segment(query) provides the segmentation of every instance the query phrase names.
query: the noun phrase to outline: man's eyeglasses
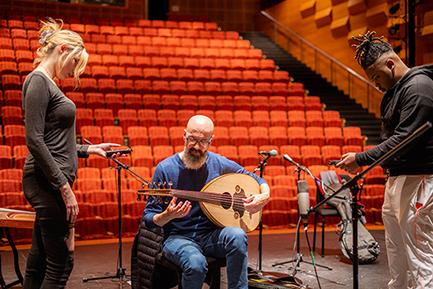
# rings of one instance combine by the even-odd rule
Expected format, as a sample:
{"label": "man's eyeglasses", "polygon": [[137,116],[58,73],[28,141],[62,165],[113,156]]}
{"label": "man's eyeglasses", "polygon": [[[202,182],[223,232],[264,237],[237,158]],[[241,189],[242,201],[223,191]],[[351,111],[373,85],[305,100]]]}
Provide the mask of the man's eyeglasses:
{"label": "man's eyeglasses", "polygon": [[197,143],[201,146],[206,146],[210,144],[212,140],[212,136],[211,138],[200,139],[193,137],[195,136],[188,135],[188,133],[186,133],[186,136],[185,136],[188,143],[192,145],[196,145]]}

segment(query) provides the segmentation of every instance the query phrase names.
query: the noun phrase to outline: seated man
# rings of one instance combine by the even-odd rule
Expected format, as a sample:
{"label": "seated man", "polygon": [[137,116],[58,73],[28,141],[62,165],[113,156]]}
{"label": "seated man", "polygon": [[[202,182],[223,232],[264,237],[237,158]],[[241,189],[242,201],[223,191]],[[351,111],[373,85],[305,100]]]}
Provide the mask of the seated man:
{"label": "seated man", "polygon": [[[164,229],[165,239],[162,250],[165,257],[182,269],[182,288],[195,289],[201,288],[207,272],[206,256],[221,258],[227,258],[227,268],[228,288],[232,289],[239,288],[248,289],[247,270],[248,263],[247,236],[242,229],[234,227],[221,228],[213,224],[202,211],[198,203],[186,200],[178,202],[175,196],[168,205],[154,202],[152,198],[149,198],[143,214],[147,227],[160,226]],[[247,171],[238,164],[219,155],[208,151],[213,136],[214,126],[212,121],[206,116],[196,115],[190,119],[185,130],[185,146],[184,151],[176,154],[159,163],[153,177],[152,183],[171,183],[171,187],[175,189],[199,191],[210,181],[224,174],[231,173],[241,173],[251,175],[260,185],[261,193],[244,199],[244,208],[251,213],[259,212],[268,201],[270,196],[270,189],[266,182],[254,174]]]}

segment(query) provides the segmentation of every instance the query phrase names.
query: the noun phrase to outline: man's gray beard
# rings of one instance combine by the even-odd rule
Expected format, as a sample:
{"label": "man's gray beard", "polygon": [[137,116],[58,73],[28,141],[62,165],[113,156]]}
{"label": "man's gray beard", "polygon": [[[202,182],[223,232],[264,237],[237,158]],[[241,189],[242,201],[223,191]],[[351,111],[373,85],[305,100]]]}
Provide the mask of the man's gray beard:
{"label": "man's gray beard", "polygon": [[187,148],[184,149],[183,160],[184,164],[186,168],[191,169],[198,169],[202,167],[206,161],[207,157],[207,152],[206,152],[202,155],[198,157],[190,154],[187,149]]}

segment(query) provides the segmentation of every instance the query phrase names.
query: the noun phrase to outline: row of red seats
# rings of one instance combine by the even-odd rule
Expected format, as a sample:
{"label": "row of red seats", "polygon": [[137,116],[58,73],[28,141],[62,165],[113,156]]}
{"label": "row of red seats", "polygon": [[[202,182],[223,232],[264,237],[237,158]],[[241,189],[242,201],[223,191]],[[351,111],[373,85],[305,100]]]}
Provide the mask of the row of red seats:
{"label": "row of red seats", "polygon": [[[341,132],[342,120],[337,111],[305,111],[290,111],[287,113],[284,111],[275,111],[271,113],[267,111],[257,110],[253,111],[239,110],[235,111],[227,110],[184,110],[160,109],[156,110],[150,109],[135,110],[131,109],[119,109],[117,113],[117,117],[113,117],[113,110],[109,109],[94,109],[94,115],[91,109],[78,109],[77,111],[77,132],[82,126],[89,125],[104,126],[117,125],[121,127],[126,131],[129,127],[139,125],[144,127],[159,126],[171,127],[178,126],[184,126],[191,117],[196,114],[206,115],[212,119],[216,125],[225,127],[238,126],[250,127],[254,126],[269,127],[290,127],[311,128],[318,127],[322,129],[325,127],[338,127]],[[18,107],[13,107],[18,111],[9,117],[3,116],[3,124],[22,124]]]}
{"label": "row of red seats", "polygon": [[[117,184],[116,174],[114,168],[92,168],[87,167],[78,169],[76,182],[74,184],[74,190],[79,195],[76,200],[84,202],[95,203],[110,201],[114,201]],[[281,165],[270,165],[266,167],[265,179],[272,189],[272,196],[277,197],[292,197],[296,196],[297,185],[297,179],[294,166],[285,167]],[[22,169],[4,169],[0,171],[0,192],[5,193],[16,193],[14,195],[10,194],[10,197],[6,197],[2,194],[3,198],[0,202],[0,207],[14,205],[25,205],[25,200],[23,195],[19,196],[17,194],[21,193],[22,189]],[[363,196],[383,196],[384,186],[384,172],[382,168],[378,167],[365,176],[365,181],[366,185],[363,189]],[[132,176],[123,171],[121,182],[122,191],[124,191],[123,202],[133,201],[136,198],[130,196],[133,195],[124,190],[137,190],[143,188],[141,182],[137,180]],[[150,181],[150,171],[148,167],[133,167],[131,169],[142,177]],[[318,165],[313,165],[309,167],[313,175],[320,176],[320,172],[329,170],[328,166]],[[306,179],[314,193],[316,187],[313,179]],[[302,175],[303,180],[308,176]],[[155,168],[153,166],[152,174]],[[254,169],[253,165],[250,169]],[[97,193],[94,191],[102,191]]]}
{"label": "row of red seats", "polygon": [[[256,100],[256,98],[242,97],[235,97],[234,101],[239,100],[235,107],[216,107],[210,103],[203,103],[198,107],[187,102],[169,102],[170,98],[163,98],[163,102],[158,102],[153,105],[144,105],[149,108],[136,110],[132,109],[123,109],[123,104],[118,97],[109,98],[107,102],[103,102],[103,96],[88,97],[88,108],[79,108],[82,106],[77,104],[77,118],[78,126],[95,124],[99,126],[120,124],[124,128],[132,125],[153,126],[158,124],[169,127],[179,125],[184,125],[189,118],[195,114],[203,114],[211,118],[220,126],[266,126],[295,126],[299,127],[314,126],[341,127],[342,121],[337,111],[321,111],[321,102],[312,102],[307,104],[303,102],[296,103],[297,98],[290,106],[284,102],[273,107],[257,105],[251,108],[250,103],[241,104],[240,100]],[[22,124],[22,114],[20,93],[16,93],[15,98],[9,98],[5,101],[15,105],[9,105],[1,107],[1,116],[3,125],[16,124]],[[274,99],[265,97],[261,98],[257,97],[257,101]],[[216,99],[209,96],[206,101]],[[104,108],[105,104],[112,108]]]}
{"label": "row of red seats", "polygon": [[[295,167],[291,166],[284,168],[280,165],[269,164],[265,171],[265,178],[270,186],[281,186],[296,187],[297,181]],[[384,170],[379,166],[375,166],[365,177],[366,186],[363,187],[366,196],[383,195],[383,186],[385,179]],[[77,171],[77,179],[111,179],[116,177],[116,171],[111,167],[102,168],[102,169],[91,167],[80,167]],[[12,169],[4,169],[0,170],[0,179],[5,180],[10,180],[21,181],[23,173],[22,168],[14,168]],[[133,171],[145,179],[151,179],[151,170],[147,167],[130,167]],[[313,175],[320,176],[320,172],[336,168],[320,165],[314,165],[309,167],[309,168]],[[125,179],[135,180],[134,176],[130,175],[126,171],[122,171],[122,178]],[[346,151],[355,150],[360,151],[361,147],[357,148],[353,146],[351,147],[343,147],[343,153]],[[224,153],[224,148],[216,149],[220,153]],[[246,169],[252,171],[255,167],[246,167]],[[301,178],[306,179],[305,173],[302,173]],[[275,158],[270,161],[274,163]],[[9,190],[2,189],[2,191],[7,191]],[[94,196],[96,199],[98,196]]]}
{"label": "row of red seats", "polygon": [[[115,194],[104,191],[94,190],[94,191],[82,193],[79,191],[75,191],[79,204],[80,211],[78,219],[85,219],[93,217],[98,217],[105,220],[117,220],[117,211],[118,207],[117,202],[112,200]],[[269,202],[263,211],[264,215],[277,211],[286,215],[296,210],[297,205],[296,190],[283,186],[271,186],[272,195]],[[122,218],[140,218],[145,205],[145,201],[136,201],[137,190],[123,190],[122,198],[133,200],[122,201],[122,209],[123,213]],[[366,195],[361,197],[363,205],[366,207],[366,213],[373,209],[380,210],[383,203],[383,185],[373,185],[377,191],[381,191],[381,195]],[[0,195],[0,206],[10,208],[25,207],[26,202],[21,192],[17,193],[8,193]],[[316,204],[315,194],[313,194],[310,201],[312,204]],[[366,185],[366,192],[372,185]],[[372,215],[367,215],[367,218],[372,218]],[[112,229],[106,231],[116,232]]]}
{"label": "row of red seats", "polygon": [[[270,59],[260,59],[254,58],[250,59],[236,58],[215,58],[201,57],[203,58],[195,57],[172,57],[150,56],[136,56],[133,58],[124,58],[124,60],[129,60],[134,59],[135,63],[134,67],[151,68],[174,68],[178,69],[182,68],[191,69],[203,69],[242,70],[275,70],[276,67],[274,61]],[[113,55],[102,55],[94,54],[89,59],[89,65],[92,66],[96,65],[115,66],[117,65],[124,66],[120,61],[121,56]],[[118,55],[122,55],[121,51]]]}
{"label": "row of red seats", "polygon": [[[261,126],[253,126],[249,127],[241,126],[224,127],[218,126],[215,129],[215,136],[212,144],[219,146],[231,144],[237,146],[241,145],[254,144],[258,146],[271,144],[279,146],[288,144],[302,146],[307,144],[320,146],[329,145],[341,146],[346,145],[363,145],[364,139],[361,135],[358,127],[345,127],[342,131],[341,127],[306,127],[308,128],[276,126],[268,128]],[[174,126],[170,127],[162,126],[151,126],[148,128],[140,126],[132,126],[127,129],[128,144],[131,145],[139,144],[166,145],[170,144],[175,146],[183,144],[184,126]],[[95,143],[103,141],[108,142],[117,142],[123,144],[125,134],[120,126],[82,126],[80,130],[80,135]]]}
{"label": "row of red seats", "polygon": [[[276,189],[286,188],[290,196],[295,196],[289,192],[295,192],[297,185],[297,173],[294,166],[285,167],[281,165],[280,166],[276,160],[277,165],[270,164],[266,168],[264,177],[269,185]],[[365,177],[365,185],[363,188],[363,195],[372,196],[383,195],[385,179],[384,170],[378,166],[369,172]],[[82,168],[79,168],[77,174],[77,179],[111,179],[115,177],[113,168],[95,168],[86,167]],[[336,168],[320,165],[312,165],[309,168],[313,175],[320,177],[320,172],[330,170],[338,170],[338,173],[343,174],[348,174],[348,173]],[[132,170],[144,178],[149,180],[151,177],[151,170],[147,167],[133,167]],[[123,171],[122,176],[123,179],[135,180],[135,178]],[[310,179],[309,185],[314,189],[316,184]],[[254,170],[255,166],[246,166],[245,168],[250,171]],[[300,178],[305,179],[310,177],[302,173]],[[274,195],[278,196],[280,193],[272,191]],[[224,153],[221,148],[220,153]],[[124,186],[126,183],[122,183]]]}
{"label": "row of red seats", "polygon": [[35,56],[34,52],[27,50],[22,50],[4,49],[0,49],[0,61],[17,61],[18,63],[27,62],[31,62],[34,60],[34,56]]}
{"label": "row of red seats", "polygon": [[[234,31],[201,30],[190,29],[152,28],[131,27],[119,26],[98,26],[94,25],[85,27],[84,25],[73,25],[72,30],[80,34],[85,38],[90,36],[88,35],[103,35],[109,38],[112,34],[118,37],[131,36],[173,37],[182,38],[195,38],[220,39],[222,40],[227,39],[231,39],[235,40],[239,39],[239,33]],[[39,39],[39,33],[37,28],[10,28],[10,30],[6,29],[2,29],[0,33],[1,37],[16,39]],[[121,41],[126,44],[134,44],[136,43],[125,42]],[[97,36],[95,39],[99,39]]]}
{"label": "row of red seats", "polygon": [[[291,95],[304,96],[304,90],[292,87],[288,83],[278,82],[274,83],[264,82],[252,83],[254,82],[216,82],[186,81],[144,80],[139,80],[121,79],[115,80],[110,78],[106,78],[97,80],[95,79],[85,78],[81,80],[80,91],[87,93],[91,92],[110,93],[131,94],[136,93],[171,94],[184,94],[201,95],[205,94],[214,95],[261,95],[265,96],[278,95],[284,96]],[[20,77],[12,75],[3,75],[2,80],[3,90],[19,90],[22,85]],[[68,79],[62,82],[62,90],[67,93],[75,91],[75,81]]]}
{"label": "row of red seats", "polygon": [[[95,79],[85,78],[81,80],[80,91],[87,93],[92,92],[109,93],[132,94],[137,93],[152,94],[182,94],[201,95],[205,94],[212,95],[260,95],[264,96],[279,95],[284,96],[291,95],[304,96],[304,90],[294,87],[287,83],[279,82],[274,83],[264,82],[252,83],[254,82],[214,82],[190,81],[140,80],[121,79],[115,80],[110,78],[106,78],[97,80]],[[20,77],[12,75],[3,75],[2,80],[3,90],[19,90],[22,85]],[[75,80],[64,80],[61,87],[64,92],[71,92],[75,91]]]}
{"label": "row of red seats", "polygon": [[[244,123],[236,121],[234,124],[239,126],[216,126],[215,131],[215,141],[217,145],[224,145],[228,144],[239,145],[253,143],[260,145],[271,144],[278,145],[291,144],[298,145],[313,144],[321,146],[325,144],[332,145],[362,145],[364,141],[360,131],[359,127],[321,127],[315,126],[306,128],[303,126],[273,126],[269,127],[263,126],[254,126],[255,123],[250,119],[243,119]],[[177,120],[173,118],[173,123],[169,124],[169,120],[160,120],[159,124],[168,125],[166,126],[154,126],[157,124],[155,118],[150,117],[148,123],[143,123],[145,120],[138,119],[139,123],[143,126],[133,126],[137,121],[137,119],[130,120],[124,134],[122,126],[114,126],[109,124],[102,127],[98,126],[86,125],[85,120],[79,122],[79,134],[84,137],[93,139],[95,143],[99,143],[102,139],[102,135],[112,138],[116,138],[119,143],[123,143],[123,136],[127,135],[129,144],[144,144],[151,143],[152,145],[165,144],[169,144],[170,140],[169,131],[174,136],[181,138],[183,134],[184,123],[179,126],[170,126],[177,125]],[[12,147],[18,145],[25,144],[25,129],[23,125],[5,125],[3,134],[5,139],[4,143]],[[305,125],[305,119],[289,119],[289,123],[299,121]],[[150,115],[142,115],[147,118]],[[215,123],[219,125],[220,121]]]}
{"label": "row of red seats", "polygon": [[[272,111],[271,115],[280,111],[290,111],[294,110],[311,111],[322,111],[323,107],[319,97],[315,96],[273,96],[223,95],[214,96],[212,95],[180,95],[168,94],[164,95],[154,94],[111,94],[93,93],[69,92],[65,94],[80,108],[86,107],[94,109],[107,107],[111,109],[115,112],[123,108],[136,109],[143,107],[146,109],[172,109],[183,114],[180,110],[211,110],[215,111],[220,110],[228,110],[232,111],[239,110],[249,110],[253,111],[260,110]],[[12,93],[4,99],[9,101],[12,106],[12,99],[19,100],[18,93],[13,98]],[[323,116],[330,117],[329,112],[323,111]]]}
{"label": "row of red seats", "polygon": [[[134,27],[149,27],[158,28],[181,29],[210,30],[217,30],[219,26],[214,22],[190,21],[171,21],[140,19],[124,19],[115,18],[117,19],[103,18],[90,18],[86,17],[82,18],[72,18],[65,16],[61,18],[64,22],[64,28],[79,32],[95,33],[96,29],[101,26],[120,27],[113,31],[119,33],[125,30],[119,26],[124,26],[131,28]],[[45,19],[46,16],[42,15],[38,17],[34,15],[30,16],[26,15],[22,17],[20,16],[14,16],[8,15],[8,19],[0,19],[0,28],[17,28],[34,29],[38,30],[40,28],[39,19]]]}
{"label": "row of red seats", "polygon": [[[22,134],[21,136],[14,136],[14,146],[6,145],[0,145],[0,163],[2,168],[22,168],[24,164],[25,159],[28,154],[28,150],[25,144],[25,138]],[[128,144],[135,147],[135,149],[139,151],[133,154],[138,156],[143,152],[146,159],[145,166],[152,167],[154,162],[153,154],[154,150],[149,145],[149,138],[147,135],[143,136],[138,135],[142,128],[132,128],[128,131],[132,134],[128,138]],[[309,149],[311,149],[311,145],[302,150],[298,145],[262,145],[260,146],[248,146],[248,151],[255,157],[257,157],[256,153],[260,150],[280,149],[281,154],[287,153],[300,162],[302,159],[302,153],[307,154]],[[327,146],[313,146],[313,153],[317,155],[316,161],[321,158],[320,155],[333,154],[336,160],[343,154],[347,152],[354,152],[361,151],[362,146],[358,145],[346,145],[334,147],[333,145]],[[172,145],[162,145],[162,148],[158,147],[156,150],[157,154],[156,159],[160,160],[172,152],[183,151],[183,144],[179,138],[176,138],[168,141],[160,141],[163,143],[176,143],[174,150]],[[229,144],[225,145],[211,146],[210,150],[214,151],[231,158],[237,160],[240,154],[238,145],[231,145]],[[91,156],[89,160],[80,160],[82,166],[89,165],[87,166],[102,168],[107,167],[108,162],[103,159]],[[269,164],[281,164],[281,159],[270,159]],[[216,143],[220,142],[225,143],[217,138],[215,140]],[[133,137],[133,131],[136,130],[137,135]],[[95,140],[102,139],[102,137],[95,137]],[[160,150],[164,152],[159,154]],[[341,152],[340,156],[337,152]],[[136,166],[140,166],[139,162]],[[122,142],[118,139],[121,144]]]}
{"label": "row of red seats", "polygon": [[[177,117],[183,119],[183,115],[193,113],[197,110],[210,110],[214,111],[223,110],[236,111],[236,110],[259,111],[269,111],[271,115],[271,119],[279,117],[280,111],[317,111],[323,114],[323,118],[339,118],[339,113],[335,111],[322,111],[323,107],[319,97],[313,96],[254,96],[238,95],[234,96],[226,95],[220,95],[216,96],[208,95],[191,95],[127,94],[111,94],[95,93],[67,92],[67,97],[73,101],[78,108],[98,109],[98,114],[95,110],[95,119],[102,115],[102,109],[112,110],[112,113],[103,113],[111,118],[114,112],[118,117],[118,112],[124,108],[136,110],[141,108],[158,110],[163,109],[171,109],[176,110],[177,114],[182,114]],[[2,116],[10,116],[21,115],[21,113],[16,112],[16,108],[10,110],[6,107],[21,107],[22,98],[21,91],[17,90],[6,90],[4,94],[0,90],[0,103],[6,106],[2,111]],[[127,113],[131,113],[131,118],[135,118],[137,113],[129,110],[122,113],[122,117],[127,117]],[[189,112],[183,112],[183,110],[189,110]],[[156,116],[156,112],[151,114]]]}
{"label": "row of red seats", "polygon": [[83,36],[84,43],[104,44],[103,43],[116,45],[115,44],[150,46],[186,47],[195,48],[234,48],[247,49],[251,48],[251,44],[249,40],[239,39],[223,39],[201,38],[171,37],[149,36],[120,36],[97,34],[87,34]]}
{"label": "row of red seats", "polygon": [[[85,45],[90,44],[105,44],[120,45],[135,46],[137,45],[143,49],[143,46],[170,47],[180,47],[213,48],[232,48],[247,49],[251,48],[251,44],[248,40],[238,39],[224,39],[202,38],[169,37],[151,36],[122,36],[98,34],[87,34],[83,36]],[[20,38],[0,37],[0,44],[2,48],[11,49],[17,49],[28,50],[37,47],[38,37],[36,30],[35,32],[31,33],[30,38]]]}
{"label": "row of red seats", "polygon": [[[219,55],[222,56],[221,51],[225,51],[232,56],[224,57],[207,57],[200,55],[204,50],[194,56],[186,50],[176,49],[167,50],[167,55],[161,54],[162,49],[143,50],[142,46],[130,46],[125,50],[118,50],[117,55],[109,54],[91,54],[88,63],[90,67],[95,65],[114,66],[122,66],[127,67],[129,66],[147,68],[153,67],[160,68],[182,68],[197,69],[201,68],[206,69],[219,69],[228,70],[232,69],[245,70],[275,70],[276,67],[274,61],[270,59],[263,59],[258,56],[256,50],[250,50],[241,56],[240,52],[249,50],[239,49],[235,50],[231,49],[220,50]],[[0,49],[0,61],[9,62],[17,62],[19,66],[23,62],[32,62],[34,58],[34,51],[26,50]],[[5,72],[13,64],[3,64]],[[217,50],[209,50],[209,55]],[[184,57],[183,54],[189,54]]]}
{"label": "row of red seats", "polygon": [[[287,82],[290,80],[288,72],[275,70],[261,70],[253,66],[262,64],[258,62],[250,65],[245,65],[246,70],[235,69],[223,70],[225,69],[183,68],[168,68],[148,67],[144,68],[138,67],[106,66],[102,65],[88,66],[82,77],[92,77],[97,79],[110,77],[116,79],[122,78],[137,79],[147,79],[154,80],[158,79],[165,80],[179,80],[186,81],[190,80],[209,81],[222,81],[229,80],[233,81],[272,82]],[[12,63],[8,68],[4,67],[5,75],[8,71],[19,74]]]}
{"label": "row of red seats", "polygon": [[[139,52],[143,50],[145,46],[149,48],[153,46],[162,48],[167,47],[173,49],[174,47],[195,48],[211,48],[220,49],[224,48],[229,49],[250,49],[251,45],[248,40],[236,39],[218,39],[196,38],[186,38],[139,36],[106,36],[102,34],[93,34],[89,35],[85,35],[83,38],[86,48],[89,43],[90,49],[98,53],[96,44],[107,44],[112,45],[113,52],[121,52],[123,56],[127,54],[128,50],[130,55],[143,55],[143,52]],[[1,48],[6,49],[25,50],[29,51],[39,47],[38,42],[38,38],[30,39],[19,38],[13,39],[6,37],[0,37],[0,44]],[[120,48],[124,48],[121,50],[116,50]]]}
{"label": "row of red seats", "polygon": [[[223,81],[227,80],[231,81],[272,82],[289,82],[290,78],[288,72],[275,70],[261,70],[251,64],[251,66],[247,65],[245,70],[235,69],[231,69],[227,70],[223,69],[183,68],[175,69],[177,68],[139,67],[130,67],[107,65],[88,65],[81,77],[85,78],[89,77],[97,79],[104,78],[110,78],[117,79],[126,78],[135,80],[140,79],[144,79],[155,80],[159,79],[164,80],[176,80],[189,81],[193,80],[204,81]],[[3,75],[26,75],[33,70],[33,65],[29,62],[17,64],[11,61],[0,62],[0,73]],[[259,61],[253,65],[261,65]]]}
{"label": "row of red seats", "polygon": [[[196,58],[200,57],[217,58],[226,58],[259,59],[263,58],[263,54],[260,49],[238,48],[220,48],[182,47],[160,46],[149,46],[149,44],[136,45],[120,44],[100,44],[88,43],[86,45],[86,49],[90,55],[90,63],[94,62],[91,58],[95,58],[95,55],[107,55],[115,53],[120,56],[153,56],[176,57],[189,57]],[[3,59],[12,58],[10,50],[19,51],[16,55],[22,55],[20,51],[33,52],[38,48],[38,41],[30,41],[30,44],[15,41],[15,43],[0,43],[0,49],[5,50],[4,53]],[[27,59],[23,56],[17,57],[18,63]]]}
{"label": "row of red seats", "polygon": [[[215,150],[219,153],[229,158],[237,161],[244,166],[253,166],[257,165],[260,159],[257,152],[264,148],[279,148],[279,152],[283,154],[287,153],[294,159],[308,166],[315,165],[321,165],[325,164],[332,159],[338,159],[344,151],[338,146],[324,146],[306,145],[302,146],[290,145],[279,146],[265,145],[260,146],[252,145],[241,145],[237,146],[233,145],[225,145],[210,148],[211,152]],[[169,145],[157,145],[151,146],[141,145],[132,147],[133,151],[131,157],[122,157],[125,162],[129,165],[152,168],[162,160],[176,152],[184,151],[184,144],[175,146]],[[104,168],[108,166],[107,160],[91,156],[87,160],[81,159],[82,164],[86,163],[88,167]],[[279,165],[290,165],[281,158],[275,158],[268,163]],[[344,146],[345,152],[352,151],[351,146]]]}

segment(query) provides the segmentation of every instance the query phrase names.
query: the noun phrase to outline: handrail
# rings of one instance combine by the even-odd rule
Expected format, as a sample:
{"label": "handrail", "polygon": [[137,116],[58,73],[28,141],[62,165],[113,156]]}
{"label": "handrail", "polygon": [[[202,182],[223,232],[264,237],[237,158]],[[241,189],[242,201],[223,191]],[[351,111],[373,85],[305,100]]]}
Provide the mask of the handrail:
{"label": "handrail", "polygon": [[[318,69],[316,60],[318,56],[329,62],[330,66],[330,80],[332,84],[337,86],[338,88],[346,91],[350,97],[354,99],[378,117],[380,116],[380,105],[382,94],[371,82],[349,67],[313,44],[291,29],[287,27],[265,11],[261,11],[261,15],[271,22],[274,32],[277,31],[281,32],[281,35],[287,39],[299,44],[295,45],[300,48],[300,53],[299,57],[301,61],[305,61],[303,54],[303,47],[306,47],[314,53],[314,70],[324,76]],[[337,70],[341,70],[347,75],[347,79],[343,84],[339,81],[335,82],[334,74]],[[366,88],[361,91],[352,89],[356,86],[355,80],[359,81],[361,86]],[[273,35],[274,41],[278,41],[275,34]]]}
{"label": "handrail", "polygon": [[359,79],[363,81],[367,84],[377,89],[373,84],[364,77],[352,69],[335,58],[322,50],[304,38],[296,32],[287,27],[282,24],[268,13],[264,11],[261,11],[261,14],[265,17],[284,30],[295,36],[301,41],[319,53],[340,66],[349,73]]}

